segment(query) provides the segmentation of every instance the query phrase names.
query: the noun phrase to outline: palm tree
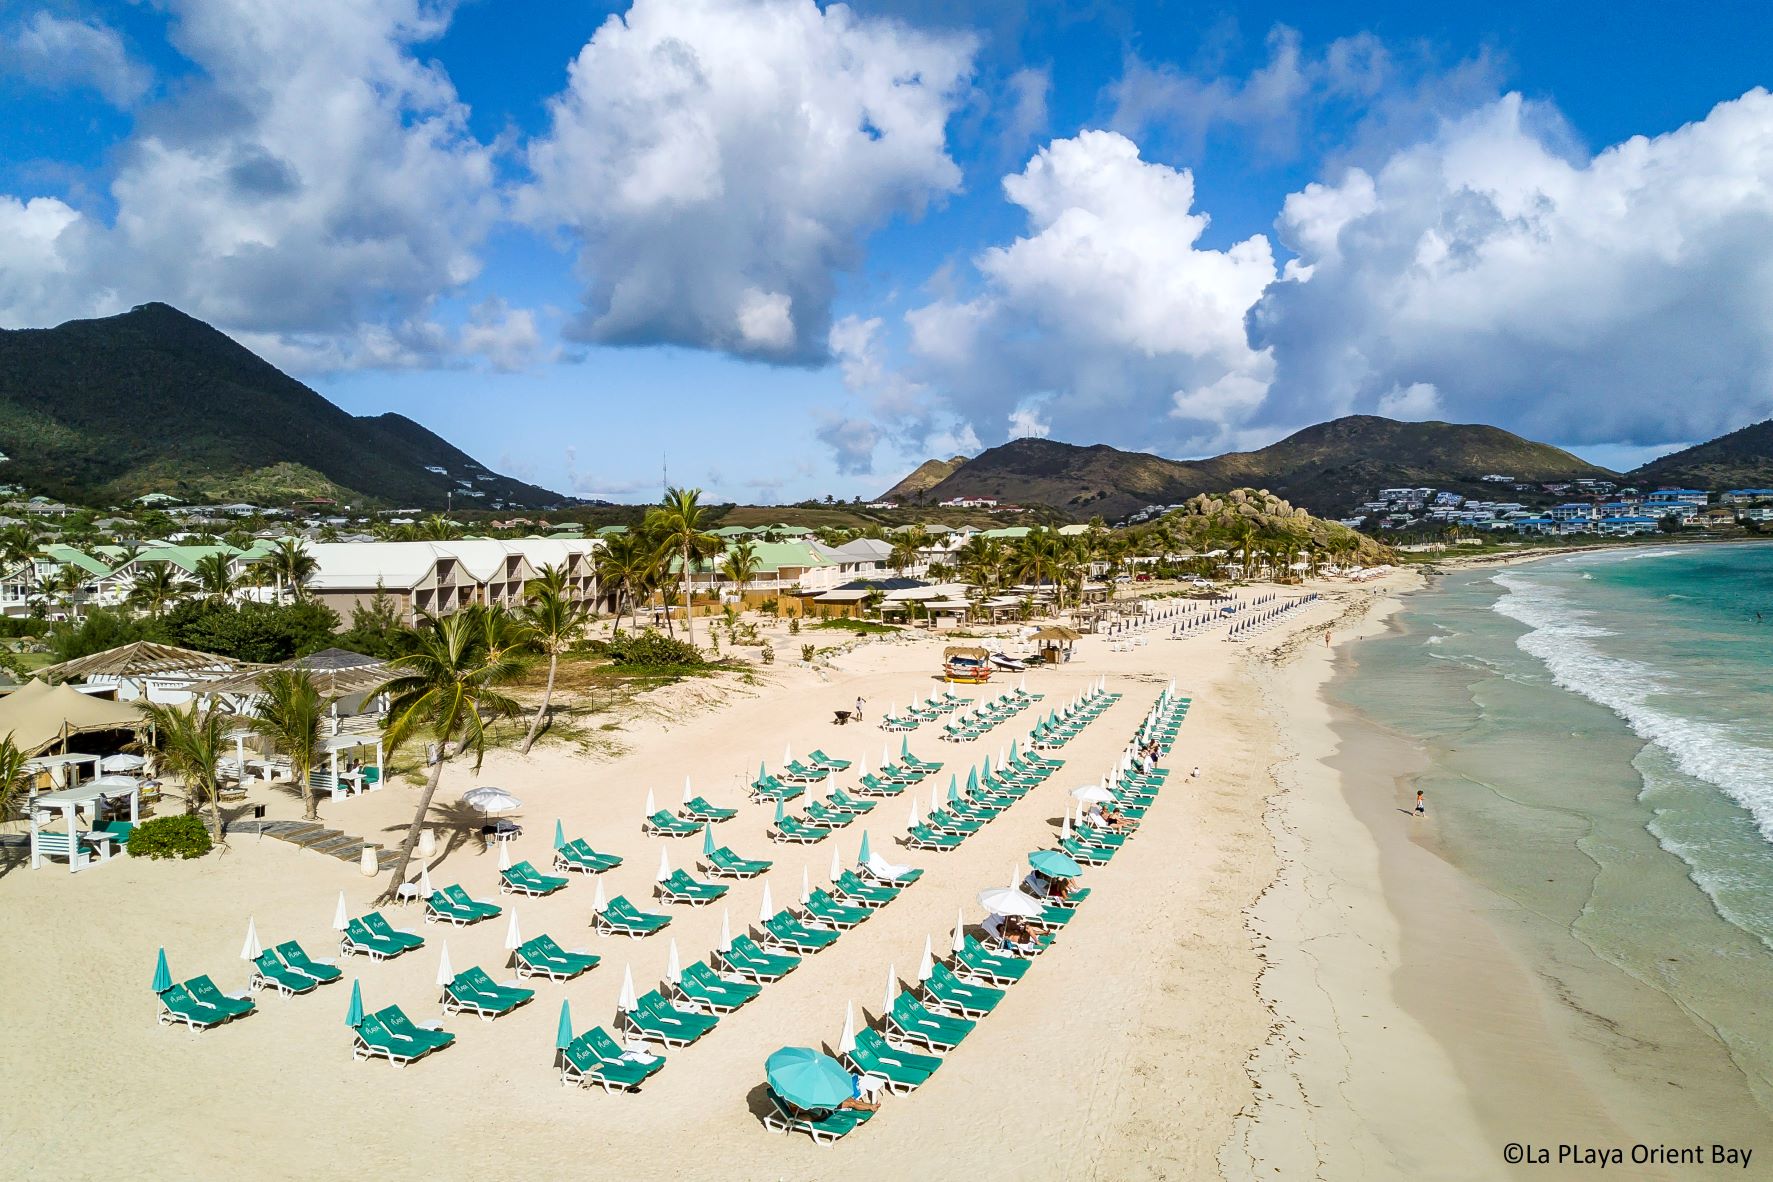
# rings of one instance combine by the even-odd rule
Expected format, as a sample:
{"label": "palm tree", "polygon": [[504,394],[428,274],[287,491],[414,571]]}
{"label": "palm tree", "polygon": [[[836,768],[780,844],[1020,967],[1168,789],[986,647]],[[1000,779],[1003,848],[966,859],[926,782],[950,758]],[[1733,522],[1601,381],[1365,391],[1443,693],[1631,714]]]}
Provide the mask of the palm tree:
{"label": "palm tree", "polygon": [[171,563],[156,562],[138,565],[136,575],[127,597],[128,603],[147,612],[150,618],[158,618],[163,611],[189,590],[189,584]]}
{"label": "palm tree", "polygon": [[202,710],[194,697],[186,711],[165,703],[140,702],[138,707],[146,716],[158,737],[161,767],[179,777],[186,787],[188,812],[194,799],[206,799],[212,807],[212,837],[218,845],[222,839],[222,821],[219,800],[219,764],[227,749],[228,716],[218,709]]}
{"label": "palm tree", "polygon": [[966,540],[955,554],[956,563],[963,578],[977,587],[987,596],[996,590],[1001,580],[1005,562],[1005,553],[1001,540],[976,534]]}
{"label": "palm tree", "polygon": [[700,560],[719,552],[719,541],[705,531],[703,526],[707,513],[700,504],[700,489],[669,488],[658,506],[649,511],[649,531],[655,538],[661,552],[673,554],[681,564],[682,591],[686,610],[686,627],[689,643],[694,644],[691,573]]}
{"label": "palm tree", "polygon": [[548,657],[548,672],[544,695],[521,746],[521,754],[529,752],[548,713],[555,684],[559,657],[581,636],[589,613],[566,594],[564,572],[554,567],[545,567],[541,576],[530,584],[528,601],[519,613],[519,619],[528,632],[530,643]]}
{"label": "palm tree", "polygon": [[1059,566],[1062,550],[1059,537],[1048,529],[1034,529],[1023,538],[1012,559],[1012,568],[1017,578],[1038,586],[1049,581],[1055,585],[1057,609],[1063,610],[1063,586],[1059,582]]}
{"label": "palm tree", "polygon": [[199,589],[212,601],[226,601],[239,584],[239,578],[233,570],[230,557],[220,552],[200,557],[195,564],[193,572]]}
{"label": "palm tree", "polygon": [[26,765],[29,757],[14,744],[13,737],[9,734],[0,741],[0,822],[10,819],[24,796],[31,776],[31,770]]}
{"label": "palm tree", "polygon": [[317,763],[323,723],[330,701],[322,697],[307,670],[274,667],[258,680],[261,694],[257,715],[249,721],[251,729],[268,740],[289,758],[292,781],[301,786],[305,802],[304,816],[310,820],[318,818],[319,793],[310,782],[310,774]]}
{"label": "palm tree", "polygon": [[634,602],[640,597],[652,564],[652,558],[642,538],[632,533],[611,534],[599,552],[597,560],[597,576],[600,585],[612,594],[615,607],[616,624],[618,628],[624,607],[632,608]]}
{"label": "palm tree", "polygon": [[413,641],[413,651],[393,661],[394,675],[373,693],[391,698],[389,719],[384,729],[385,755],[391,760],[393,752],[420,735],[428,732],[437,744],[438,757],[431,769],[383,901],[391,901],[406,872],[446,764],[459,753],[472,751],[477,772],[485,756],[488,721],[515,715],[520,707],[499,688],[513,680],[522,670],[522,661],[509,649],[487,645],[497,626],[484,618],[492,613],[483,610],[442,617],[421,613]]}
{"label": "palm tree", "polygon": [[415,527],[419,540],[449,540],[459,536],[460,530],[456,523],[438,514],[433,514]]}
{"label": "palm tree", "polygon": [[297,539],[283,539],[278,541],[262,562],[278,581],[279,601],[281,601],[283,588],[288,588],[297,600],[305,599],[306,593],[305,583],[318,572],[319,563],[307,550],[305,542]]}
{"label": "palm tree", "polygon": [[736,587],[742,608],[744,591],[755,579],[761,565],[753,543],[747,540],[738,543],[729,550],[722,561],[721,574]]}

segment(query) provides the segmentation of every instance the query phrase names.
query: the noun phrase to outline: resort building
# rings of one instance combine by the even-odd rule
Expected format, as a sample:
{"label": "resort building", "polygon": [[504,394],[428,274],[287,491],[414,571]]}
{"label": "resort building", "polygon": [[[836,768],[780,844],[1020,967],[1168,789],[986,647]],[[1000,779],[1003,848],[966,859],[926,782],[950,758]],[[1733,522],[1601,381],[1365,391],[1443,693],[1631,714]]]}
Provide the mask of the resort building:
{"label": "resort building", "polygon": [[509,540],[476,539],[444,541],[313,543],[307,549],[319,566],[306,585],[311,598],[333,609],[347,624],[356,608],[371,601],[380,592],[388,597],[403,620],[410,623],[421,612],[447,616],[473,603],[514,606],[522,601],[525,584],[549,565],[564,570],[570,596],[580,603],[597,602],[595,555],[600,544],[594,539],[525,538]]}

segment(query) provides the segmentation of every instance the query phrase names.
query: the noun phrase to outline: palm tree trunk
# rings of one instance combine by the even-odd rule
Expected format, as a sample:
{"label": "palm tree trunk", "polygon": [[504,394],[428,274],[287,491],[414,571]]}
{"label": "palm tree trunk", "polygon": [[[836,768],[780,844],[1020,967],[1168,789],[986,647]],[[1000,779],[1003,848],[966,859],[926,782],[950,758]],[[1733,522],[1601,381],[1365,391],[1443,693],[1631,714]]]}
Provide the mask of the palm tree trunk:
{"label": "palm tree trunk", "polygon": [[439,742],[439,759],[432,767],[413,820],[402,843],[399,857],[388,885],[383,894],[378,897],[378,903],[391,903],[395,901],[397,889],[404,882],[411,858],[447,761],[443,753],[447,743]]}
{"label": "palm tree trunk", "polygon": [[212,843],[218,846],[222,843],[222,820],[219,789],[219,777],[212,775],[207,785],[212,811]]}
{"label": "palm tree trunk", "polygon": [[694,645],[692,588],[690,576],[690,559],[689,548],[687,544],[683,547],[682,561],[683,567],[682,577],[686,618],[686,633],[689,645]]}
{"label": "palm tree trunk", "polygon": [[312,782],[312,769],[311,765],[299,771],[292,766],[292,773],[300,774],[305,803],[304,820],[318,820],[319,792]]}
{"label": "palm tree trunk", "polygon": [[552,692],[555,684],[558,657],[557,653],[551,652],[550,656],[548,676],[543,699],[533,719],[520,750],[520,754],[528,754],[539,732],[550,705]]}

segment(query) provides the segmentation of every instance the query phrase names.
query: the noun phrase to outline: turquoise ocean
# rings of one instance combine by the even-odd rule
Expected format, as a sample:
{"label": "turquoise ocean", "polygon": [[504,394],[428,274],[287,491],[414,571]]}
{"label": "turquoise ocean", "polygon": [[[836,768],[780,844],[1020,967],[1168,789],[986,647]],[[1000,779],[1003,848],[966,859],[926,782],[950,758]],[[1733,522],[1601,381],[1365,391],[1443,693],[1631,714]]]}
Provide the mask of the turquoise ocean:
{"label": "turquoise ocean", "polygon": [[1557,557],[1511,569],[1449,573],[1423,594],[1409,596],[1387,633],[1360,643],[1352,669],[1331,683],[1331,700],[1358,719],[1407,740],[1426,760],[1411,785],[1428,793],[1430,848],[1506,904],[1493,917],[1567,1010],[1574,1043],[1642,1092],[1645,1112],[1660,1112],[1684,1098],[1748,1125],[1773,1115],[1773,544],[1644,547]]}

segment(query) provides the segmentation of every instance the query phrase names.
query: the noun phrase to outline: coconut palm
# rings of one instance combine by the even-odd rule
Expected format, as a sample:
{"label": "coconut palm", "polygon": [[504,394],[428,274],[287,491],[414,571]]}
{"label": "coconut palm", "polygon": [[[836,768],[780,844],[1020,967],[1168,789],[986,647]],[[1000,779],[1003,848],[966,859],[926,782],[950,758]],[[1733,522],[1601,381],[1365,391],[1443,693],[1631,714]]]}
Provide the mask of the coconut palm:
{"label": "coconut palm", "polygon": [[25,797],[32,772],[26,765],[29,757],[13,743],[12,735],[0,739],[0,822],[10,819]]}
{"label": "coconut palm", "polygon": [[70,618],[79,618],[79,596],[85,584],[86,572],[70,562],[61,566],[42,582],[43,593],[52,601],[61,604]]}
{"label": "coconut palm", "polygon": [[186,788],[188,812],[197,800],[208,800],[212,810],[212,838],[218,845],[222,839],[222,822],[219,798],[219,764],[229,747],[227,736],[231,720],[222,710],[202,708],[194,697],[187,710],[165,703],[139,702],[138,706],[155,732],[159,748],[159,767],[180,779]]}
{"label": "coconut palm", "polygon": [[213,601],[225,601],[240,584],[239,576],[235,573],[230,556],[223,553],[213,553],[200,557],[194,565],[193,571],[199,590]]}
{"label": "coconut palm", "polygon": [[701,561],[719,552],[720,542],[703,528],[708,513],[700,504],[700,489],[669,488],[657,506],[648,511],[648,531],[654,538],[662,554],[671,554],[680,562],[682,591],[686,612],[686,629],[689,642],[694,643],[691,573]]}
{"label": "coconut palm", "polygon": [[324,719],[332,700],[322,697],[307,670],[274,667],[259,679],[260,697],[256,716],[249,720],[250,729],[268,740],[289,759],[292,781],[301,786],[305,802],[304,816],[311,820],[318,817],[319,794],[310,781],[310,774],[317,763]]}
{"label": "coconut palm", "polygon": [[438,750],[383,900],[391,901],[405,874],[447,762],[463,753],[472,753],[475,772],[482,766],[488,740],[487,723],[517,714],[520,707],[500,689],[520,674],[524,665],[516,653],[496,643],[498,624],[485,609],[442,617],[421,613],[412,643],[414,650],[392,662],[393,675],[373,692],[390,697],[390,714],[384,730],[385,756],[391,761],[394,752],[421,735],[430,734]]}
{"label": "coconut palm", "polygon": [[138,564],[137,573],[127,596],[127,603],[144,611],[152,618],[158,618],[163,611],[190,590],[190,585],[172,564],[164,562]]}
{"label": "coconut palm", "polygon": [[633,533],[611,534],[597,555],[597,576],[600,586],[612,595],[615,611],[615,622],[618,629],[624,607],[632,612],[634,603],[641,598],[654,562],[643,538]]}
{"label": "coconut palm", "polygon": [[1022,539],[1011,559],[1011,568],[1017,578],[1037,586],[1051,582],[1055,588],[1057,609],[1064,610],[1064,589],[1060,581],[1060,565],[1064,552],[1063,540],[1053,531],[1043,528],[1032,530]]}
{"label": "coconut palm", "polygon": [[305,542],[298,539],[283,539],[278,541],[262,563],[278,581],[279,601],[285,588],[299,601],[306,598],[306,582],[319,571],[319,563],[307,550]]}
{"label": "coconut palm", "polygon": [[988,596],[998,588],[1006,562],[1005,552],[1001,539],[989,538],[976,534],[963,543],[954,556],[958,569],[964,579],[980,589],[981,593]]}
{"label": "coconut palm", "polygon": [[441,515],[433,514],[417,525],[416,532],[420,540],[449,540],[460,536],[460,528],[456,523]]}
{"label": "coconut palm", "polygon": [[520,748],[522,754],[529,752],[549,711],[557,673],[559,655],[578,640],[588,619],[588,611],[565,593],[565,574],[556,567],[545,567],[540,578],[531,582],[529,599],[517,615],[527,632],[530,644],[548,658],[548,673],[543,697]]}
{"label": "coconut palm", "polygon": [[756,578],[761,564],[753,543],[747,540],[738,543],[728,551],[722,561],[720,570],[723,577],[735,586],[742,607],[744,592]]}

